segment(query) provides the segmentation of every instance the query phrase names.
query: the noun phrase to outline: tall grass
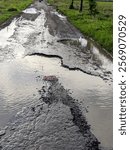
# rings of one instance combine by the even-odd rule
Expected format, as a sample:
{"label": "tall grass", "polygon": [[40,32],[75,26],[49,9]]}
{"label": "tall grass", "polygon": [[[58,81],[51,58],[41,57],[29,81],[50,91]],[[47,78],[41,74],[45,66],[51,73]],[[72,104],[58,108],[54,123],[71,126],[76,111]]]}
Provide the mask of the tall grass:
{"label": "tall grass", "polygon": [[113,16],[113,3],[111,2],[97,2],[97,7],[98,13],[95,17],[90,15],[88,7],[89,9],[88,1],[86,0],[84,0],[84,5],[83,12],[79,12],[79,6],[80,0],[74,0],[74,10],[68,8],[71,2],[70,0],[48,0],[48,2],[56,7],[58,11],[59,11],[65,15],[68,16],[69,21],[73,24],[85,35],[92,38],[104,48],[109,52],[112,53],[113,47],[113,24],[112,20]]}
{"label": "tall grass", "polygon": [[11,17],[17,15],[19,13],[33,2],[33,0],[0,0],[0,24],[2,23]]}

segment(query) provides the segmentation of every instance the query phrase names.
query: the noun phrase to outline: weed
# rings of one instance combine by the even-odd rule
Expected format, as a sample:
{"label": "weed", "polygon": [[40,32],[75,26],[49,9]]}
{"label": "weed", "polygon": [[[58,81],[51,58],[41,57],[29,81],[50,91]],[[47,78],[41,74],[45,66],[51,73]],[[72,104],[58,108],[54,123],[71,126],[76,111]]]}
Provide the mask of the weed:
{"label": "weed", "polygon": [[9,18],[14,16],[18,14],[19,13],[33,2],[33,0],[0,0],[0,24],[4,22],[9,19]]}
{"label": "weed", "polygon": [[88,1],[84,1],[83,10],[80,14],[79,10],[80,2],[79,0],[74,0],[74,8],[76,9],[69,9],[70,3],[72,1],[68,0],[48,0],[49,3],[55,6],[58,10],[58,11],[67,16],[69,21],[81,31],[85,36],[93,38],[93,39],[109,52],[112,53],[113,47],[113,31],[113,24],[112,20],[113,14],[113,3],[111,2],[97,2],[97,9],[98,13],[94,16],[91,16],[89,13],[89,6]]}

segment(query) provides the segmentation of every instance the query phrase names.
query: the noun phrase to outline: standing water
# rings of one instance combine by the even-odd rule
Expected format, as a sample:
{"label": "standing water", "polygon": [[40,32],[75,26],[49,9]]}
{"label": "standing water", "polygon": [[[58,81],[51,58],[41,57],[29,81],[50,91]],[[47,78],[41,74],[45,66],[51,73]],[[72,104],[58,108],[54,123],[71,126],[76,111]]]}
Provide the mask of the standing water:
{"label": "standing water", "polygon": [[[87,110],[85,114],[86,118],[88,122],[91,126],[91,130],[97,138],[101,143],[101,146],[112,150],[112,85],[107,83],[102,79],[97,76],[92,76],[82,72],[78,70],[70,70],[66,68],[62,67],[60,58],[52,58],[37,56],[27,56],[22,58],[27,52],[29,48],[45,49],[49,49],[54,43],[53,39],[48,39],[47,33],[41,43],[37,43],[36,47],[31,46],[27,46],[27,50],[25,45],[30,44],[29,38],[34,40],[32,35],[36,35],[36,29],[39,38],[41,30],[46,31],[42,20],[41,23],[41,27],[36,21],[45,17],[44,14],[34,22],[28,21],[23,19],[19,20],[20,24],[19,25],[18,20],[14,20],[9,27],[7,27],[0,31],[0,87],[0,127],[3,128],[6,124],[13,119],[15,114],[20,111],[22,107],[26,107],[33,103],[36,103],[40,96],[38,92],[43,86],[42,80],[43,76],[54,75],[58,78],[60,83],[67,89],[69,89],[72,97],[79,100],[77,101],[82,104],[83,108]],[[103,67],[105,68],[111,69],[112,63],[98,51],[98,49],[94,47],[93,50],[94,56],[98,59],[102,60]],[[55,44],[61,48],[62,44],[58,43]],[[29,10],[24,12],[29,12]],[[49,38],[51,37],[49,34]],[[49,40],[49,42],[46,41]]]}
{"label": "standing water", "polygon": [[59,59],[55,58],[50,58],[35,56],[29,56],[22,59],[17,59],[13,61],[1,63],[0,76],[1,79],[0,82],[0,126],[4,126],[13,116],[16,112],[20,110],[22,107],[30,105],[30,103],[35,103],[40,96],[37,91],[40,90],[42,86],[42,82],[41,78],[46,75],[55,75],[59,78],[59,82],[67,89],[69,89],[73,97],[79,100],[88,111],[86,115],[88,122],[91,126],[92,131],[104,147],[112,147],[112,90],[112,86],[106,84],[103,80],[98,77],[88,75],[79,71],[70,71],[62,67],[61,68],[61,63]]}

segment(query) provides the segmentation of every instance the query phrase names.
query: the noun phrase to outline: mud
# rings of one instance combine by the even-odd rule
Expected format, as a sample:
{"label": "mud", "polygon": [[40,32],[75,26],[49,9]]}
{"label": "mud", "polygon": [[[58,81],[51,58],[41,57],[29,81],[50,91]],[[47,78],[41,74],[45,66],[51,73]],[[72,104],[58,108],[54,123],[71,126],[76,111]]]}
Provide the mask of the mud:
{"label": "mud", "polygon": [[[28,9],[23,11],[18,18],[12,20],[11,24],[2,30],[0,30],[0,38],[3,40],[0,43],[0,61],[2,70],[1,73],[1,85],[3,86],[0,91],[1,109],[5,111],[1,113],[2,118],[6,118],[5,122],[9,121],[10,117],[12,121],[12,124],[0,129],[1,144],[0,149],[14,150],[29,149],[31,150],[36,149],[59,150],[63,149],[70,150],[68,149],[81,150],[81,149],[88,150],[97,150],[101,148],[98,148],[104,146],[103,142],[109,143],[103,133],[101,139],[100,137],[101,133],[97,132],[91,133],[93,128],[99,131],[101,129],[97,124],[98,119],[93,120],[96,113],[104,118],[107,111],[105,110],[107,107],[111,119],[112,117],[112,93],[111,89],[112,79],[112,62],[106,55],[102,54],[94,44],[87,41],[81,33],[67,21],[66,17],[58,13],[53,7],[48,5],[45,1],[40,2],[36,1]],[[62,67],[66,68],[70,71],[81,72],[85,73],[87,80],[78,79],[77,81],[86,83],[86,86],[79,86],[75,87],[76,83],[71,85],[71,75],[67,82],[65,82],[68,72],[62,77]],[[51,59],[59,58],[58,63],[62,66],[58,71],[56,69],[57,65],[53,59],[53,64],[49,64],[47,57]],[[97,78],[99,77],[91,78],[89,84],[89,75],[98,76],[108,82],[106,84],[102,81]],[[88,111],[87,105],[93,106],[93,113],[84,113],[83,110]],[[110,144],[100,149],[111,149],[112,142],[110,139],[111,135],[109,136]],[[75,99],[86,100],[82,106]],[[33,61],[34,56],[41,67],[38,67]],[[94,134],[102,141],[101,146],[99,146],[99,141],[94,135]],[[48,74],[59,76],[60,83],[58,82],[57,76],[48,76]],[[93,118],[88,120],[92,123],[92,128],[88,123],[87,118]],[[103,111],[97,107],[98,105],[105,108]],[[104,119],[99,119],[99,122],[103,125]],[[71,89],[71,94],[65,89]],[[107,124],[112,124],[112,119]],[[40,83],[34,82],[40,79]],[[49,68],[50,70],[45,69],[43,73],[44,68]],[[93,84],[93,79],[97,83]],[[41,59],[45,60],[42,64]],[[41,75],[41,73],[45,74],[46,76]],[[40,75],[36,75],[38,74],[40,69]],[[72,78],[76,78],[75,74]],[[111,87],[107,87],[109,83]],[[38,88],[39,90],[39,94],[37,94]],[[12,117],[17,113],[16,117]],[[85,103],[85,108],[82,107]],[[94,127],[94,124],[99,127]],[[40,100],[38,96],[40,93]],[[21,112],[18,111],[22,108]],[[110,125],[110,131],[112,130]],[[60,84],[62,82],[63,86]],[[42,85],[43,87],[39,89]]]}
{"label": "mud", "polygon": [[[101,77],[106,80],[112,80],[112,69],[112,64],[111,60],[104,55],[102,53],[102,57],[100,59],[101,53],[99,56],[98,53],[94,53],[94,51],[98,51],[98,50],[95,45],[92,44],[92,42],[86,41],[83,35],[73,26],[69,23],[66,17],[59,14],[56,11],[52,6],[47,6],[47,4],[43,2],[42,1],[43,7],[45,12],[44,13],[46,19],[44,25],[47,28],[44,28],[44,34],[41,30],[41,38],[47,41],[47,36],[49,40],[47,45],[43,48],[41,47],[40,49],[40,44],[38,44],[38,41],[41,41],[40,37],[37,37],[37,41],[35,40],[34,42],[33,38],[33,34],[29,42],[30,43],[35,43],[35,46],[31,45],[27,48],[31,51],[27,53],[37,54],[36,53],[39,55],[41,54],[48,55],[53,55],[62,57],[63,62],[64,66],[68,66],[68,68],[77,68],[89,74],[96,75]],[[36,4],[36,9],[38,6],[38,4]],[[64,41],[68,41],[66,43],[62,42]],[[71,44],[66,44],[69,43]],[[104,62],[105,59],[105,64]]]}
{"label": "mud", "polygon": [[[19,18],[16,22],[16,26],[13,37],[9,39],[14,41],[14,47],[12,44],[6,48],[7,53],[9,54],[10,50],[14,49],[15,52],[16,43],[21,50],[25,55],[36,54],[41,55],[39,54],[48,55],[54,55],[58,57],[62,57],[64,65],[64,66],[68,66],[70,68],[77,68],[89,74],[99,76],[104,79],[112,81],[112,64],[111,60],[104,55],[100,53],[98,49],[93,44],[89,44],[89,42],[85,41],[83,35],[68,22],[67,19],[63,20],[64,17],[59,16],[53,8],[49,6],[43,1],[44,2],[39,3],[37,2],[33,5],[32,5],[30,9],[35,8],[37,14],[35,14],[23,13],[23,16]],[[74,42],[74,44],[64,44],[63,40],[68,40],[68,43],[72,41],[77,41],[79,42]],[[11,57],[17,57],[15,56],[8,56]],[[30,19],[34,17],[34,20]],[[84,42],[86,46],[85,48],[84,46]],[[5,52],[5,49],[1,50]],[[25,31],[28,30],[28,32]]]}
{"label": "mud", "polygon": [[[64,64],[63,59],[62,57],[57,55],[53,55],[49,54],[48,56],[48,54],[38,53],[32,53],[34,54],[29,54],[26,56],[38,56],[50,58],[59,58],[61,61],[61,66],[70,70],[76,71],[80,71],[84,73],[92,75],[91,74],[91,72],[87,72],[83,70],[80,68],[75,68],[77,67],[71,68],[68,66]],[[104,78],[104,80],[108,80],[106,79]],[[110,74],[111,74],[111,73],[110,72]]]}
{"label": "mud", "polygon": [[[98,138],[102,146],[106,147],[111,145],[112,132],[111,128],[112,124],[112,108],[111,86],[107,86],[100,78],[88,75],[83,73],[79,71],[69,71],[66,67],[66,69],[60,66],[60,60],[55,58],[51,58],[36,56],[29,56],[22,59],[17,59],[11,62],[7,62],[3,64],[1,63],[1,67],[0,76],[2,80],[0,83],[1,88],[0,92],[1,100],[2,100],[0,110],[1,110],[0,117],[0,126],[4,126],[1,129],[3,129],[7,122],[11,121],[14,122],[15,120],[14,116],[16,112],[18,112],[23,107],[27,107],[30,109],[32,108],[29,106],[36,107],[39,100],[39,94],[42,89],[43,83],[42,84],[43,75],[47,75],[45,77],[49,74],[52,75],[56,75],[59,79],[60,83],[66,88],[70,95],[79,100],[80,101],[75,101],[80,104],[80,108],[81,112],[84,111],[84,115],[86,120],[91,124],[91,130]],[[109,134],[105,133],[110,129]],[[86,113],[86,109],[87,111],[89,113]],[[62,96],[60,99],[62,100]],[[72,111],[73,113],[73,108]]]}
{"label": "mud", "polygon": [[67,94],[67,91],[59,84],[57,80],[53,79],[52,81],[43,81],[44,85],[40,91],[39,91],[41,96],[39,101],[38,101],[36,106],[31,106],[27,108],[24,108],[21,112],[17,113],[16,118],[12,125],[6,129],[6,133],[1,134],[2,138],[0,147],[4,150],[6,149],[11,150],[18,150],[27,149],[31,150],[33,149],[62,150],[60,149],[73,150],[71,149],[77,150],[81,149],[88,150],[99,150],[98,146],[99,142],[95,137],[90,131],[90,128],[83,115],[81,111],[77,102]]}

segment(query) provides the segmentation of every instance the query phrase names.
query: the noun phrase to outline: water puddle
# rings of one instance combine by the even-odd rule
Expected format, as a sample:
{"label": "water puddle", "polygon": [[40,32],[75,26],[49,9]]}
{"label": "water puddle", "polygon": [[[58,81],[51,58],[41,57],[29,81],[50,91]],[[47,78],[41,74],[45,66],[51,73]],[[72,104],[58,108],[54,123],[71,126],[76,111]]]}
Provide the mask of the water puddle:
{"label": "water puddle", "polygon": [[[1,45],[0,43],[0,48],[2,44],[2,47],[0,53],[0,60],[4,61],[3,60],[4,54],[6,58],[6,59],[11,58],[22,57],[25,53],[25,55],[38,53],[42,54],[51,55],[55,55],[63,57],[64,65],[71,67],[69,68],[79,68],[83,70],[89,74],[91,74],[99,76],[107,80],[111,80],[112,78],[112,63],[104,56],[100,54],[98,50],[94,47],[90,50],[88,45],[89,45],[87,40],[80,36],[77,40],[78,42],[74,41],[70,39],[67,41],[68,45],[63,42],[59,42],[61,39],[57,35],[53,36],[49,33],[49,29],[45,25],[47,19],[46,18],[45,12],[41,9],[39,16],[35,19],[37,20],[33,21],[23,18],[22,17],[17,19],[17,21],[14,21],[7,27],[11,29],[9,32],[6,28],[0,31],[1,35],[0,39],[1,37],[5,42],[2,41]],[[32,12],[36,9],[34,8],[29,8],[24,11],[28,12]],[[84,49],[85,52],[81,51],[81,45],[85,50]],[[2,36],[2,35],[6,35],[7,33],[7,37]],[[111,71],[111,74],[107,73]],[[76,47],[74,45],[77,43]]]}
{"label": "water puddle", "polygon": [[[4,127],[22,107],[27,106],[38,101],[40,96],[38,92],[43,86],[42,80],[43,76],[54,75],[58,77],[60,83],[65,87],[63,88],[69,89],[71,94],[73,98],[78,99],[81,104],[90,112],[85,114],[86,118],[91,126],[92,131],[101,143],[102,147],[112,147],[112,91],[112,85],[104,82],[101,78],[94,76],[89,75],[80,71],[70,70],[61,66],[61,60],[57,58],[40,57],[36,55],[34,56],[27,56],[23,59],[22,57],[29,54],[53,55],[61,58],[63,57],[64,64],[72,68],[80,68],[88,73],[90,73],[98,76],[99,75],[104,77],[108,76],[108,79],[112,79],[112,62],[99,52],[99,50],[95,47],[89,48],[89,43],[83,38],[77,38],[78,43],[83,47],[87,46],[88,50],[86,55],[86,51],[81,53],[80,49],[76,49],[72,46],[76,44],[69,39],[68,41],[58,42],[59,38],[55,36],[50,35],[48,28],[45,25],[46,19],[45,12],[42,10],[34,22],[21,17],[16,20],[14,19],[10,25],[4,29],[0,30],[0,127]],[[23,11],[26,14],[35,14],[39,13],[35,8],[29,8]],[[67,19],[65,17],[56,12],[51,12],[58,16],[61,20],[65,21]],[[16,59],[12,60],[12,57]]]}
{"label": "water puddle", "polygon": [[55,11],[52,11],[51,13],[56,15],[62,20],[66,20],[66,16],[64,16],[59,13]]}
{"label": "water puddle", "polygon": [[35,14],[40,13],[34,8],[28,8],[29,9],[25,9],[23,12],[27,14]]}
{"label": "water puddle", "polygon": [[13,118],[13,115],[23,107],[29,105],[36,102],[39,98],[38,90],[40,90],[42,86],[42,80],[43,76],[54,75],[58,77],[60,82],[66,89],[70,89],[70,92],[73,97],[79,100],[89,112],[90,113],[86,113],[86,117],[88,121],[91,126],[92,131],[102,144],[105,147],[112,147],[112,86],[105,83],[101,78],[93,76],[88,75],[79,71],[71,71],[61,66],[61,61],[57,58],[51,58],[35,56],[28,56],[23,59],[17,59],[13,61],[1,63],[0,64],[1,67],[0,72],[0,126],[4,126],[8,122],[10,118]]}
{"label": "water puddle", "polygon": [[12,36],[15,30],[16,26],[16,19],[14,19],[9,26],[5,27],[4,29],[0,30],[0,48],[1,48],[5,47],[8,43],[9,38]]}
{"label": "water puddle", "polygon": [[102,54],[99,50],[98,48],[93,45],[92,50],[93,55],[94,59],[99,61],[101,64],[103,69],[104,68],[105,69],[106,67],[107,71],[107,72],[111,72],[112,73],[113,72],[112,68],[113,70],[113,65],[111,60],[104,55],[106,54]]}

